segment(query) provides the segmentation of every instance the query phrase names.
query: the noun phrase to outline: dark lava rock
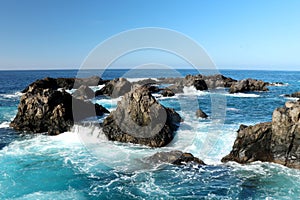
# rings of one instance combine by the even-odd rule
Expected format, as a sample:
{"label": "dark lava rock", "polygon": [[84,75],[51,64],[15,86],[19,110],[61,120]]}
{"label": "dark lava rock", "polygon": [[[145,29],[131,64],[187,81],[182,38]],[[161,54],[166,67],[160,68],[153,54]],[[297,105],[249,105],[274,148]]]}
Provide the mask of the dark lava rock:
{"label": "dark lava rock", "polygon": [[171,97],[175,95],[175,93],[171,90],[167,88],[166,88],[161,91],[161,95],[165,97]]}
{"label": "dark lava rock", "polygon": [[272,122],[264,123],[253,126],[245,127],[241,127],[239,131],[232,150],[229,155],[223,158],[221,162],[234,161],[241,163],[247,163],[255,161],[265,161],[272,162],[284,165],[288,167],[296,168],[300,169],[300,129],[299,125],[300,119],[300,101],[296,102],[287,102],[284,107],[275,109],[273,113]]}
{"label": "dark lava rock", "polygon": [[146,85],[152,85],[157,83],[157,81],[153,79],[147,78],[149,79],[138,80],[140,81],[133,82],[133,84],[137,84],[141,86]]}
{"label": "dark lava rock", "polygon": [[214,89],[218,87],[222,87],[220,88],[227,87],[225,88],[229,87],[236,82],[238,81],[229,77],[226,77],[220,74],[216,74],[218,75],[204,76],[203,78],[205,81],[209,89]]}
{"label": "dark lava rock", "polygon": [[199,108],[196,112],[196,116],[199,118],[204,118],[205,119],[209,116],[207,114],[200,109]]}
{"label": "dark lava rock", "polygon": [[72,89],[72,88],[76,89],[80,87],[81,85],[90,86],[95,86],[103,84],[107,82],[107,81],[101,79],[100,77],[96,76],[91,76],[93,77],[85,78],[53,78],[47,77],[43,79],[36,80],[36,81],[32,83],[23,90],[22,93],[25,93],[29,91],[33,93],[35,89],[42,89],[40,88],[47,89],[51,89],[56,90],[59,88],[68,89]]}
{"label": "dark lava rock", "polygon": [[154,147],[161,147],[167,145],[174,138],[174,132],[178,128],[181,118],[173,109],[167,108],[158,103],[149,90],[143,86],[125,94],[121,101],[118,102],[117,109],[110,114],[103,122],[103,131],[109,140],[122,142],[139,144]]}
{"label": "dark lava rock", "polygon": [[155,164],[168,163],[176,165],[183,165],[189,163],[195,163],[199,165],[205,165],[205,163],[201,160],[200,159],[195,157],[190,153],[184,153],[180,151],[174,150],[175,151],[165,152],[160,152],[156,153],[153,155],[144,159],[145,162],[148,163]]}
{"label": "dark lava rock", "polygon": [[273,159],[270,150],[270,145],[272,133],[272,127],[270,122],[267,123],[257,124],[258,125],[246,127],[247,126],[241,125],[237,137],[234,143],[231,153],[223,158],[222,157],[222,162],[233,161],[240,163],[248,163],[256,161],[267,161],[271,162]]}
{"label": "dark lava rock", "polygon": [[268,89],[267,87],[269,83],[265,82],[261,80],[251,79],[246,79],[239,81],[231,85],[230,90],[229,88],[229,93],[237,93],[241,92],[256,91],[268,91]]}
{"label": "dark lava rock", "polygon": [[71,95],[74,97],[78,99],[85,100],[93,98],[95,96],[94,91],[87,86],[86,85],[82,85]]}
{"label": "dark lava rock", "polygon": [[27,131],[37,133],[47,133],[50,135],[56,135],[63,132],[70,130],[70,128],[75,122],[79,121],[88,117],[99,116],[103,114],[108,112],[105,108],[97,104],[95,105],[90,102],[85,102],[81,100],[73,98],[70,94],[64,91],[59,91],[47,88],[48,89],[40,88],[36,88],[32,91],[30,90],[34,87],[30,87],[27,93],[22,96],[18,108],[18,112],[16,116],[9,126],[13,127],[16,130],[23,131]]}
{"label": "dark lava rock", "polygon": [[112,80],[106,83],[104,87],[101,89],[95,92],[95,96],[103,95],[113,97],[111,98],[116,98],[122,96],[126,93],[130,91],[132,87],[132,85],[127,79],[123,78],[119,78]]}

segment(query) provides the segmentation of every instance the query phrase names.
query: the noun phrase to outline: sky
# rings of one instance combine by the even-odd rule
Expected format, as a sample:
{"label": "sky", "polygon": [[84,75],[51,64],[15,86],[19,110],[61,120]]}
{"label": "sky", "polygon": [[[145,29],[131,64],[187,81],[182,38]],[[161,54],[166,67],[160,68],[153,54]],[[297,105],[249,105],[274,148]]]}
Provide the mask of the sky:
{"label": "sky", "polygon": [[[78,69],[89,54],[97,45],[116,34],[127,30],[146,27],[159,27],[173,30],[183,34],[197,42],[207,53],[219,69],[253,69],[276,70],[300,70],[300,1],[296,0],[283,1],[273,0],[248,0],[240,1],[228,0],[224,1],[210,0],[190,0],[186,1],[180,0],[120,0],[98,1],[88,0],[0,0],[0,70],[12,69]],[[126,68],[135,64],[130,62],[135,59],[139,59],[142,64],[144,58],[147,63],[151,57],[155,57],[155,53],[147,51],[133,58],[120,60],[119,65]],[[164,56],[165,59],[172,59],[172,56]]]}

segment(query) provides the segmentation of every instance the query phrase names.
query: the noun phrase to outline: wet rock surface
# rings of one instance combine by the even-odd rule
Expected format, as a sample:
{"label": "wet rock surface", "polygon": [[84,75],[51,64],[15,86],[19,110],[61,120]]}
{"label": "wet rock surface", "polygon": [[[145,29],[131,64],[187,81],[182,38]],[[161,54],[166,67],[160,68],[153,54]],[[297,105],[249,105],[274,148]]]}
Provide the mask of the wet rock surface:
{"label": "wet rock surface", "polygon": [[111,98],[116,98],[122,96],[126,93],[130,91],[132,87],[132,85],[127,79],[123,78],[119,78],[112,80],[106,83],[104,87],[101,89],[95,92],[95,96],[103,95],[113,97]]}
{"label": "wet rock surface", "polygon": [[158,164],[167,163],[177,165],[184,165],[190,163],[194,163],[200,165],[205,165],[205,163],[201,160],[199,158],[195,157],[190,153],[185,153],[181,151],[173,150],[175,151],[163,152],[159,152],[151,156],[144,159],[144,162],[154,164]]}
{"label": "wet rock surface", "polygon": [[[89,117],[100,116],[105,113],[109,113],[109,111],[100,105],[74,98],[68,93],[63,90],[61,91],[56,90],[62,86],[57,79],[45,78],[46,79],[39,80],[29,85],[24,91],[27,91],[22,96],[18,108],[18,113],[10,125],[12,127],[16,130],[37,133],[46,133],[50,135],[55,135],[70,130],[74,123]],[[79,93],[85,92],[85,93],[89,98],[91,94],[87,94],[92,91],[85,85],[80,87]],[[72,86],[67,84],[70,79],[65,79],[63,82],[67,88]],[[99,84],[94,81],[90,82],[85,78],[83,83],[88,84],[92,83]]]}
{"label": "wet rock surface", "polygon": [[296,102],[287,102],[284,107],[278,108],[273,111],[272,122],[264,123],[253,126],[246,127],[244,126],[240,128],[232,150],[229,155],[228,155],[222,159],[223,162],[234,161],[241,163],[247,163],[255,161],[265,161],[277,163],[289,167],[300,169],[300,129],[299,125],[300,121],[300,101]]}
{"label": "wet rock surface", "polygon": [[152,147],[161,147],[167,145],[173,139],[175,132],[181,121],[181,117],[173,109],[167,108],[158,103],[149,90],[145,87],[141,87],[125,94],[121,101],[118,102],[117,109],[110,114],[103,122],[103,131],[109,140],[130,143],[140,144]]}

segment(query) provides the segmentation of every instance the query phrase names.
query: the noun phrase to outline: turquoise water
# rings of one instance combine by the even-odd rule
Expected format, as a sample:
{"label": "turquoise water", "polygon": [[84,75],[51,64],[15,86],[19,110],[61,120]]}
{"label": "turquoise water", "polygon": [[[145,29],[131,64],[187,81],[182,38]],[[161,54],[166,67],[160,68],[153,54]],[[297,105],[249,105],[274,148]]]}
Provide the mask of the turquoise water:
{"label": "turquoise water", "polygon": [[[168,150],[177,149],[191,152],[196,156],[202,159],[209,165],[200,167],[192,165],[178,167],[170,165],[154,167],[144,166],[140,159],[146,156],[151,155],[159,150],[146,148],[135,145],[121,144],[106,141],[104,137],[99,138],[96,151],[80,136],[89,131],[89,127],[76,127],[72,132],[68,132],[52,137],[41,135],[30,136],[17,133],[7,126],[16,113],[21,90],[34,80],[48,76],[55,77],[67,77],[76,76],[77,72],[70,70],[63,71],[1,71],[0,87],[0,199],[298,199],[300,192],[300,171],[273,164],[259,162],[248,165],[242,165],[235,163],[221,164],[220,159],[229,153],[236,136],[236,131],[241,123],[248,125],[271,120],[273,110],[277,107],[283,106],[288,99],[281,95],[300,91],[300,72],[258,71],[245,71],[227,70],[221,71],[223,75],[238,79],[251,77],[271,82],[284,82],[285,86],[271,86],[269,92],[259,92],[231,95],[226,92],[221,94],[226,100],[226,117],[221,124],[215,122],[212,118],[205,120],[196,119],[194,115],[195,107],[190,100],[195,98],[200,107],[211,116],[212,110],[212,95],[207,92],[196,91],[191,88],[186,88],[184,93],[171,98],[156,97],[163,104],[176,109],[184,119],[173,142],[161,150]],[[134,78],[171,76],[168,71],[158,70],[149,72],[137,71]],[[124,75],[128,75],[126,70],[109,70],[104,73],[103,77],[108,79]],[[117,100],[98,99],[94,100],[112,110],[116,107]],[[197,72],[180,69],[179,73],[183,75]],[[95,75],[95,71],[86,71],[84,76]]]}

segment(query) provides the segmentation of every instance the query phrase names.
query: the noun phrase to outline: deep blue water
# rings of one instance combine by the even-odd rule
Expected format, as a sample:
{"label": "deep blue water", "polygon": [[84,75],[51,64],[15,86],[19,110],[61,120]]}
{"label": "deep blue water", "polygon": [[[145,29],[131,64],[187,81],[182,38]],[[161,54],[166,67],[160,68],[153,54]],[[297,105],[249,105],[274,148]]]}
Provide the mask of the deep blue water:
{"label": "deep blue water", "polygon": [[[53,70],[51,71],[0,71],[0,199],[298,199],[300,192],[300,171],[273,164],[256,162],[250,165],[241,165],[234,163],[221,164],[220,159],[230,151],[236,136],[236,131],[241,123],[248,125],[271,120],[273,110],[277,107],[283,106],[288,99],[281,95],[300,91],[300,72],[282,71],[253,71],[221,70],[222,74],[236,79],[255,78],[270,82],[284,82],[285,86],[270,86],[268,92],[258,92],[230,95],[225,92],[216,97],[225,101],[226,105],[219,108],[213,104],[214,94],[196,91],[188,87],[183,94],[170,98],[156,97],[164,105],[175,108],[183,117],[184,121],[178,131],[175,140],[167,147],[161,150],[177,149],[191,152],[210,165],[201,167],[197,166],[178,167],[169,165],[157,168],[146,167],[141,164],[140,159],[147,155],[151,155],[159,150],[129,145],[116,144],[100,138],[97,153],[92,148],[80,135],[85,133],[87,128],[79,127],[73,131],[53,137],[41,135],[31,136],[24,136],[7,127],[9,123],[16,114],[20,96],[19,92],[36,79],[47,77],[77,77],[77,70]],[[164,70],[138,70],[133,72],[125,70],[106,70],[102,76],[105,80],[122,76],[133,78],[177,76],[198,73],[197,71],[187,70],[172,71]],[[223,110],[226,115],[221,123],[213,121],[213,117],[206,120],[195,119],[194,112],[198,105],[211,116],[215,108],[217,114]],[[98,99],[94,100],[110,109],[115,109],[117,100]],[[80,72],[80,77],[100,74],[96,70]]]}

